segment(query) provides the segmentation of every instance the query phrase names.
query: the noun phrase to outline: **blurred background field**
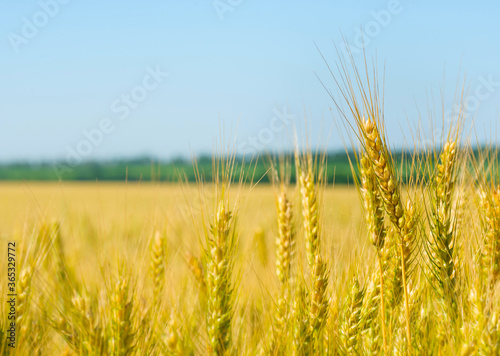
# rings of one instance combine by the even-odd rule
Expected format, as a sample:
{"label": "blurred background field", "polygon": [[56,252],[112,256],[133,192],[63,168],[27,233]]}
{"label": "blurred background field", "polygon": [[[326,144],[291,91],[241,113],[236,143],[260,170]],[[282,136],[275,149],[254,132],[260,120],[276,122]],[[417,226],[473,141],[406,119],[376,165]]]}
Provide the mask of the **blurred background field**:
{"label": "blurred background field", "polygon": [[[80,274],[77,278],[99,289],[101,263],[111,263],[119,258],[134,262],[133,270],[148,270],[149,245],[156,230],[164,232],[167,240],[168,267],[167,274],[171,272],[170,294],[179,295],[181,290],[174,288],[179,282],[191,278],[185,258],[186,252],[200,258],[199,242],[204,240],[201,230],[202,224],[213,220],[211,207],[203,203],[196,184],[183,185],[176,184],[68,182],[62,183],[48,182],[3,182],[0,186],[0,235],[7,239],[32,240],[42,223],[60,222],[64,247],[71,264]],[[275,240],[277,236],[275,200],[275,190],[271,185],[262,184],[256,186],[233,190],[230,195],[235,199],[238,192],[241,198],[238,206],[236,231],[239,237],[237,270],[245,276],[244,294],[264,293],[277,282],[275,274]],[[364,234],[365,230],[361,208],[356,189],[348,186],[330,187],[324,189],[323,234],[323,250],[332,256],[330,260],[333,270],[337,266],[344,272],[350,260],[373,252]],[[299,210],[300,196],[294,191],[296,223],[300,227]],[[299,245],[297,254],[303,257],[306,248]],[[211,200],[211,193],[206,193],[207,202]]]}

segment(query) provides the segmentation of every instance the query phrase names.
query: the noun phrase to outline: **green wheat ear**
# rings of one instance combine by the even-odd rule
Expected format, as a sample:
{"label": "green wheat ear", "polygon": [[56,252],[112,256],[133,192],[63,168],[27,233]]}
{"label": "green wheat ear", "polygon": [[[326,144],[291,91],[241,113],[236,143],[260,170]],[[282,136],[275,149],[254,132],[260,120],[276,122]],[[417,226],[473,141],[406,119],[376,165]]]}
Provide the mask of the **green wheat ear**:
{"label": "green wheat ear", "polygon": [[153,292],[153,305],[157,306],[158,302],[161,298],[161,295],[163,291],[165,270],[166,262],[166,240],[164,236],[158,231],[156,231],[151,246],[151,258],[150,267],[153,284],[154,285]]}

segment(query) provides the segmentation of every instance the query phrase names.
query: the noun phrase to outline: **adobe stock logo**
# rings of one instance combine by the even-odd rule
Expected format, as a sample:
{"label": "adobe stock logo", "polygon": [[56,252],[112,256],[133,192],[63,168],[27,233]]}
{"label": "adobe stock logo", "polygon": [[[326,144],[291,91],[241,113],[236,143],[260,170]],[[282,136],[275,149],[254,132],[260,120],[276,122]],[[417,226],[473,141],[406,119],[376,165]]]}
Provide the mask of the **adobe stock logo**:
{"label": "adobe stock logo", "polygon": [[91,155],[104,141],[108,134],[112,134],[116,129],[118,124],[128,118],[133,111],[139,108],[140,104],[146,100],[151,92],[157,89],[165,80],[169,75],[160,68],[160,65],[155,68],[149,67],[146,68],[146,73],[142,79],[141,83],[125,93],[124,93],[111,102],[110,109],[114,116],[102,118],[95,127],[89,130],[82,130],[80,134],[84,137],[74,145],[67,145],[65,148],[66,153],[64,162],[52,165],[54,170],[59,179],[64,175],[83,162],[83,160]]}
{"label": "adobe stock logo", "polygon": [[226,12],[232,12],[243,3],[243,0],[214,0],[212,4],[214,9],[216,12],[218,16],[221,21],[224,21]]}
{"label": "adobe stock logo", "polygon": [[[381,35],[384,30],[388,28],[396,17],[403,12],[404,7],[400,0],[390,0],[387,4],[386,8],[379,10],[374,10],[370,12],[370,19],[362,25],[353,29],[355,33],[351,40],[346,39],[346,43],[341,44],[344,55],[348,55],[349,53],[356,54],[362,53],[365,48],[377,37]],[[410,2],[413,0],[408,0],[406,1]]]}
{"label": "adobe stock logo", "polygon": [[40,10],[34,13],[30,18],[26,17],[22,17],[22,25],[20,30],[18,33],[14,32],[10,32],[7,34],[7,38],[11,46],[15,53],[19,53],[22,46],[26,45],[39,34],[40,30],[47,26],[52,18],[56,17],[60,12],[62,6],[67,4],[72,0],[45,0],[38,3]]}
{"label": "adobe stock logo", "polygon": [[242,155],[254,155],[265,149],[282,133],[293,123],[295,116],[287,112],[286,106],[281,111],[277,109],[273,109],[273,117],[271,118],[267,127],[261,128],[257,134],[253,136],[249,136],[245,139],[239,142],[237,146],[237,152]]}

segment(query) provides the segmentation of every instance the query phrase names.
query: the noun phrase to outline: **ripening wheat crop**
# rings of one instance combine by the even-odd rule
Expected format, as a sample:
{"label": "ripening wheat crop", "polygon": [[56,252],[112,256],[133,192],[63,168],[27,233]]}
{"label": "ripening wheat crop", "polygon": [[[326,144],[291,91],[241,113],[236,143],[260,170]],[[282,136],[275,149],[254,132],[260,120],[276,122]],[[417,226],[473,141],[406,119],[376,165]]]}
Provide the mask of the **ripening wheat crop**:
{"label": "ripening wheat crop", "polygon": [[[364,76],[347,62],[341,61],[340,74],[335,81],[341,100],[332,95],[340,116],[348,125],[353,149],[350,153],[354,185],[337,187],[326,181],[324,156],[307,150],[269,161],[270,184],[256,184],[260,177],[251,177],[251,167],[242,168],[230,151],[213,160],[213,182],[206,182],[201,171],[198,184],[40,184],[33,184],[28,195],[23,184],[0,184],[0,232],[2,236],[2,255],[7,256],[7,241],[16,242],[16,315],[9,319],[9,304],[2,302],[0,324],[0,353],[13,353],[8,328],[15,322],[15,352],[19,355],[420,355],[499,355],[500,351],[500,184],[496,149],[489,147],[475,152],[462,135],[463,113],[458,113],[458,120],[430,147],[406,149],[403,160],[396,160],[385,126],[382,98],[376,77]],[[0,293],[6,298],[8,285],[4,264],[2,270]],[[234,172],[242,169],[250,173],[236,180]]]}

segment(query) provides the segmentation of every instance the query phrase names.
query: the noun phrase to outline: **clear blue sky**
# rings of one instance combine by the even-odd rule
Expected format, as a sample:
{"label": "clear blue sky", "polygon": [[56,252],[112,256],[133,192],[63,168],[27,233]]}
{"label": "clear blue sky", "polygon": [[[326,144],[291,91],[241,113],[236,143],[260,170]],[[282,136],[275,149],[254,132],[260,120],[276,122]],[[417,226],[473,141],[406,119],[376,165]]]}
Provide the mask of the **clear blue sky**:
{"label": "clear blue sky", "polygon": [[[496,1],[293,1],[228,0],[214,1],[43,0],[2,2],[0,6],[0,161],[64,159],[70,150],[82,150],[85,159],[132,157],[145,154],[166,158],[178,155],[189,156],[190,152],[211,152],[219,136],[219,123],[224,122],[229,136],[237,132],[238,144],[247,148],[256,146],[265,148],[288,147],[288,137],[273,116],[284,109],[300,123],[307,114],[313,143],[320,134],[332,149],[343,148],[343,143],[335,130],[329,109],[332,103],[314,73],[334,89],[334,85],[316,48],[315,42],[331,64],[337,59],[333,43],[341,44],[341,31],[351,45],[356,46],[357,29],[363,29],[368,57],[376,53],[379,61],[386,61],[385,90],[385,109],[390,138],[395,146],[403,143],[402,130],[418,119],[416,104],[427,121],[426,97],[432,95],[439,104],[444,71],[445,106],[450,107],[460,66],[466,74],[471,94],[479,87],[480,104],[475,124],[481,136],[497,126],[500,94],[500,80],[500,4]],[[94,137],[95,145],[86,147],[84,131],[92,132],[101,125],[109,132]],[[157,69],[169,75],[156,80],[149,73]],[[123,95],[133,95],[142,101],[125,102]]]}

